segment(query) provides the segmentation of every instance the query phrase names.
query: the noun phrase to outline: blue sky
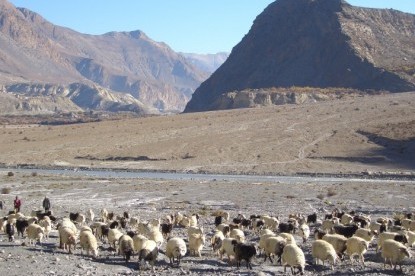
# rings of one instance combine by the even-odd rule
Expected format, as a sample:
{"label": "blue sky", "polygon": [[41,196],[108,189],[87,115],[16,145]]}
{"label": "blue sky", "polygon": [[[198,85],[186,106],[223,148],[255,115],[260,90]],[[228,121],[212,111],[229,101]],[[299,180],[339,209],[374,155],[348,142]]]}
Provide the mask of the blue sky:
{"label": "blue sky", "polygon": [[[8,0],[16,6],[27,8],[38,13],[54,24],[71,28],[81,33],[96,34],[101,34],[112,31],[127,31],[140,30],[146,33],[152,40],[165,42],[175,51],[194,53],[214,53],[223,51],[230,52],[232,47],[236,45],[249,30],[254,20],[273,0],[70,0],[66,1],[48,0]],[[351,4],[357,6],[384,8],[391,8],[415,14],[415,0],[347,0]]]}

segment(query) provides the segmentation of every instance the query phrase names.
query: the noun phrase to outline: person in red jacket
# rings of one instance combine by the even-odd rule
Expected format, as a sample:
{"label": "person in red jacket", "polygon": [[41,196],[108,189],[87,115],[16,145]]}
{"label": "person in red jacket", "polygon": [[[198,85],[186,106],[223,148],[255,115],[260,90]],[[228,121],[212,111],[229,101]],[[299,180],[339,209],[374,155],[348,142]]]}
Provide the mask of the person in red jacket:
{"label": "person in red jacket", "polygon": [[21,201],[18,197],[17,195],[14,201],[14,206],[16,214],[18,212],[20,212],[21,205]]}

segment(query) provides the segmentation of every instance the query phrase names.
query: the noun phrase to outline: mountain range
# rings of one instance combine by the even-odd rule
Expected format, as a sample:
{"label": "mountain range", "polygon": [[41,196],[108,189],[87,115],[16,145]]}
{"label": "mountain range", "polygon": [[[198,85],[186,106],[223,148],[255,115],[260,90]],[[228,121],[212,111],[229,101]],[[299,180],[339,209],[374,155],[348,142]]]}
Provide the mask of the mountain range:
{"label": "mountain range", "polygon": [[[182,111],[196,88],[212,73],[212,67],[219,64],[211,63],[204,67],[202,63],[193,64],[192,60],[187,60],[184,55],[174,51],[165,43],[153,41],[143,31],[121,32],[111,32],[101,35],[93,35],[83,34],[67,28],[54,25],[38,14],[24,8],[17,8],[6,0],[0,0],[0,100],[5,101],[13,99],[9,112],[64,112],[72,110],[132,111],[142,114],[176,112]],[[51,97],[60,99],[46,106],[41,104]]]}
{"label": "mountain range", "polygon": [[[340,88],[345,90],[402,92],[415,90],[415,15],[389,9],[376,9],[355,7],[342,0],[279,0],[270,4],[255,20],[250,30],[241,41],[232,51],[225,63],[197,88],[184,112],[193,112],[253,106],[258,99],[263,103],[278,104],[282,97],[295,97],[297,91],[302,88],[325,89]],[[283,90],[283,96],[276,96],[279,89]],[[267,89],[271,91],[267,96]],[[321,97],[318,95],[311,98]]]}

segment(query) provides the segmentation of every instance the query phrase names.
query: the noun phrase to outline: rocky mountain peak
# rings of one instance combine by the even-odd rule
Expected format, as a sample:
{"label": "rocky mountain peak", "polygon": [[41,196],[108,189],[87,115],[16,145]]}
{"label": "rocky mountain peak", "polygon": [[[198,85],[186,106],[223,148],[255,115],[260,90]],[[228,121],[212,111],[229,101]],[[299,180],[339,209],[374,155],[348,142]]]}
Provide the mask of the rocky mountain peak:
{"label": "rocky mountain peak", "polygon": [[324,88],[337,87],[364,90],[385,90],[393,92],[415,90],[415,15],[389,10],[354,7],[342,0],[279,0],[270,4],[255,20],[249,32],[233,50],[224,64],[196,90],[186,108],[185,112],[212,110],[224,105],[217,100],[227,92],[276,87],[309,87]]}

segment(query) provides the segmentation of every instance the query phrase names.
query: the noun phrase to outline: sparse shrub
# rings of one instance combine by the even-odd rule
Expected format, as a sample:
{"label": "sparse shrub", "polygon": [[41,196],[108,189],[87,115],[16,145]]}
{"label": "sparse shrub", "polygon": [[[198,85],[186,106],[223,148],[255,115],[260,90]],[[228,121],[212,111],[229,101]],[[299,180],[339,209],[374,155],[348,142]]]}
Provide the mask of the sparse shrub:
{"label": "sparse shrub", "polygon": [[37,172],[33,172],[32,171],[31,176],[34,177],[38,176],[38,173]]}
{"label": "sparse shrub", "polygon": [[8,171],[7,176],[12,177],[14,176],[14,173],[13,172],[9,172]]}
{"label": "sparse shrub", "polygon": [[322,194],[318,194],[317,197],[318,199],[323,200],[325,196]]}
{"label": "sparse shrub", "polygon": [[335,188],[329,188],[327,192],[327,197],[329,197],[337,195],[337,192],[333,189]]}
{"label": "sparse shrub", "polygon": [[5,187],[1,189],[1,194],[10,194],[11,190],[11,188],[9,187]]}
{"label": "sparse shrub", "polygon": [[293,195],[292,195],[287,195],[286,198],[289,199],[293,199],[297,197]]}

